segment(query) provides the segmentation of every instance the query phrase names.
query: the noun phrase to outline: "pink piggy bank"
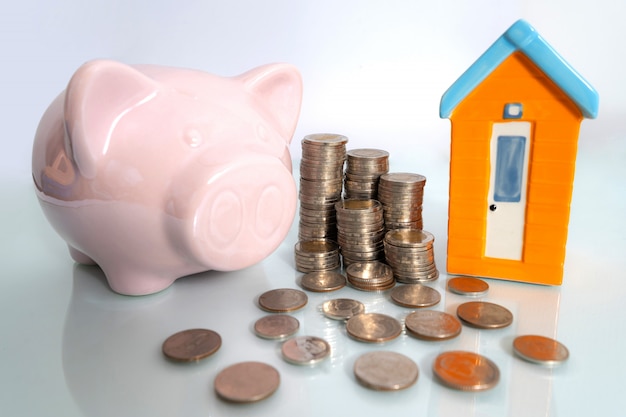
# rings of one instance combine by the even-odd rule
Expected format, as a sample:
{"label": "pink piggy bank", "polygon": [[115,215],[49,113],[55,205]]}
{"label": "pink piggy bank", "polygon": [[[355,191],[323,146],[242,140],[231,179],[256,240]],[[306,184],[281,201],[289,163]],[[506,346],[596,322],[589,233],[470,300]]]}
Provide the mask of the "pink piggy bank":
{"label": "pink piggy bank", "polygon": [[302,94],[302,82],[298,71],[292,66],[281,64],[263,66],[233,78],[224,78],[197,71],[155,66],[130,66],[112,61],[99,60],[86,63],[75,73],[66,89],[50,106],[42,118],[34,142],[32,170],[37,195],[47,219],[69,246],[71,256],[76,262],[100,265],[113,291],[124,294],[141,295],[163,290],[179,277],[208,270],[228,271],[245,268],[262,260],[277,248],[289,231],[294,217],[297,199],[288,148],[298,119]]}

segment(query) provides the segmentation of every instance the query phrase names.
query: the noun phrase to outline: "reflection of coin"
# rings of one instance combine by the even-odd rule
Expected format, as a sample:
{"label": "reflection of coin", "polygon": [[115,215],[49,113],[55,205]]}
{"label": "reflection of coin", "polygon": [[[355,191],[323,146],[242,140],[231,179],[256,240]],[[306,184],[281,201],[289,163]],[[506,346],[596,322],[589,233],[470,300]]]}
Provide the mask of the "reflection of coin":
{"label": "reflection of coin", "polygon": [[276,315],[269,315],[261,318],[256,321],[254,327],[255,333],[260,337],[268,339],[282,339],[292,335],[298,331],[299,327],[299,321],[295,318],[288,315],[278,314]]}
{"label": "reflection of coin", "polygon": [[550,366],[557,365],[565,361],[569,358],[569,351],[563,344],[553,339],[536,335],[524,335],[516,338],[513,343],[514,352],[520,357],[525,360],[543,365]]}
{"label": "reflection of coin", "polygon": [[459,335],[463,327],[457,318],[447,313],[433,310],[421,310],[412,313],[407,316],[405,320],[405,326],[408,333],[420,339],[432,341],[445,340],[453,338]]}
{"label": "reflection of coin", "polygon": [[488,291],[489,287],[488,283],[478,278],[462,276],[463,277],[456,277],[448,279],[447,287],[451,292],[462,295],[472,296],[476,296],[476,297],[485,295]]}
{"label": "reflection of coin", "polygon": [[397,286],[391,293],[391,299],[396,303],[404,307],[415,308],[429,307],[435,305],[440,301],[441,297],[440,293],[436,290],[425,285],[419,284],[409,284],[407,285]]}
{"label": "reflection of coin", "polygon": [[465,323],[471,326],[483,329],[495,329],[509,326],[513,320],[513,314],[507,309],[499,305],[492,303],[475,301],[461,304],[457,309],[457,316]]}
{"label": "reflection of coin", "polygon": [[334,299],[326,301],[322,306],[323,313],[327,317],[336,320],[346,320],[356,315],[364,312],[364,304],[356,300],[339,298],[341,299]]}
{"label": "reflection of coin", "polygon": [[275,392],[280,383],[280,376],[277,370],[271,366],[260,362],[242,362],[230,366],[222,370],[216,377],[214,381],[215,390],[218,396],[228,401],[243,403],[254,402],[259,401],[268,397]]}
{"label": "reflection of coin", "polygon": [[260,307],[264,310],[271,312],[290,312],[301,308],[305,306],[308,300],[307,295],[302,291],[295,289],[283,288],[285,289],[278,289],[267,291],[260,296],[258,301]]}
{"label": "reflection of coin", "polygon": [[433,372],[438,379],[445,385],[451,388],[464,391],[480,391],[490,389],[497,385],[500,375],[497,365],[489,359],[481,355],[475,353],[463,351],[449,351],[441,354],[436,358],[433,367]]}
{"label": "reflection of coin", "polygon": [[419,373],[418,367],[414,361],[403,355],[395,352],[385,351],[374,351],[362,355],[355,361],[354,368],[354,373],[357,381],[367,388],[384,391],[399,390],[406,388],[412,385],[417,381]]}
{"label": "reflection of coin", "polygon": [[205,329],[189,329],[174,334],[167,338],[162,345],[162,351],[164,355],[170,359],[183,362],[196,361],[209,356],[217,351],[221,346],[221,338],[219,334],[211,330]]}
{"label": "reflection of coin", "polygon": [[346,326],[347,333],[356,340],[367,342],[382,343],[397,338],[402,332],[402,326],[400,322],[392,317],[383,314],[375,313],[365,313],[354,316],[347,321]]}
{"label": "reflection of coin", "polygon": [[346,285],[346,278],[341,273],[332,271],[315,271],[305,274],[301,279],[301,286],[306,290],[316,292],[328,292],[338,290]]}
{"label": "reflection of coin", "polygon": [[302,336],[292,338],[283,343],[281,350],[283,358],[288,362],[298,365],[313,365],[329,357],[331,350],[330,345],[324,339],[313,336]]}

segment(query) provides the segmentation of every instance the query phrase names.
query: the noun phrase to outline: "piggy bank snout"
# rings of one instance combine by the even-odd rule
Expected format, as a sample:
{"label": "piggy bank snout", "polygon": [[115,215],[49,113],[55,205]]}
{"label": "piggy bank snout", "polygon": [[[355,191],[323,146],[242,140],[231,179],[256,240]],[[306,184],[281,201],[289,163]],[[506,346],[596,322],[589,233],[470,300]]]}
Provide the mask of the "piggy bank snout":
{"label": "piggy bank snout", "polygon": [[[209,176],[191,196],[190,201],[180,201],[181,205],[187,205],[189,209],[187,218],[184,222],[182,240],[193,256],[207,268],[226,271],[244,268],[259,262],[273,252],[284,239],[290,229],[295,213],[297,198],[294,180],[291,173],[278,158],[250,156],[223,165],[211,172]],[[190,196],[178,196],[186,200]]]}

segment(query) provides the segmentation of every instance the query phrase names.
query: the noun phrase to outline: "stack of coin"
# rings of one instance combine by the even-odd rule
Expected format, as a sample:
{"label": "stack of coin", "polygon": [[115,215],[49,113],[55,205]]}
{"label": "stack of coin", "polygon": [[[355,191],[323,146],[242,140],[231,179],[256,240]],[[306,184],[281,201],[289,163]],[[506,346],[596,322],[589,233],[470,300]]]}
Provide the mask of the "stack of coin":
{"label": "stack of coin", "polygon": [[406,228],[423,229],[422,211],[423,191],[427,179],[422,175],[410,173],[388,173],[381,175],[379,180],[378,199],[384,206],[385,223],[387,230]]}
{"label": "stack of coin", "polygon": [[347,159],[345,176],[344,181],[344,196],[347,200],[351,198],[358,199],[377,199],[379,178],[383,174],[389,172],[389,153],[383,150],[373,149],[355,149],[347,151]]}
{"label": "stack of coin", "polygon": [[385,235],[384,242],[384,249],[386,260],[393,270],[396,281],[406,283],[414,283],[424,281],[429,281],[437,279],[439,274],[435,264],[433,246],[434,238],[432,234],[426,231],[415,229],[397,229],[388,231]]}
{"label": "stack of coin", "polygon": [[350,199],[340,201],[335,204],[337,220],[338,240],[341,250],[344,267],[354,262],[379,260],[384,257],[383,240],[385,231],[384,226],[383,209],[381,203],[376,200],[369,200]]}
{"label": "stack of coin", "polygon": [[300,189],[299,193],[300,207],[299,239],[303,240],[320,239],[327,239],[336,240],[336,221],[334,204],[340,200],[343,186],[343,169],[346,156],[346,144],[348,140],[345,136],[333,134],[314,134],[305,136],[302,142],[302,158],[300,168]]}
{"label": "stack of coin", "polygon": [[333,241],[322,239],[320,240],[302,240],[295,244],[295,259],[296,269],[301,272],[323,271],[336,269],[340,267],[339,245]]}
{"label": "stack of coin", "polygon": [[384,291],[394,287],[395,283],[393,272],[390,266],[378,261],[370,262],[358,262],[350,264],[346,270],[347,279],[350,284],[357,289],[365,291]]}

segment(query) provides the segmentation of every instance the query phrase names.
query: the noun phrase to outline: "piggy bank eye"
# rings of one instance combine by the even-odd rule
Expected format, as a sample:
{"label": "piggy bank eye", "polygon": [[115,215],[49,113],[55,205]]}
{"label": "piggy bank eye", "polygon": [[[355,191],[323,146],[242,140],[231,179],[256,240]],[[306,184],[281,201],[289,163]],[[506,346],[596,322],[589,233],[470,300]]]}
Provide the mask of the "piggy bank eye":
{"label": "piggy bank eye", "polygon": [[183,132],[183,140],[185,144],[192,148],[198,148],[203,144],[204,140],[202,132],[196,128],[186,128]]}

